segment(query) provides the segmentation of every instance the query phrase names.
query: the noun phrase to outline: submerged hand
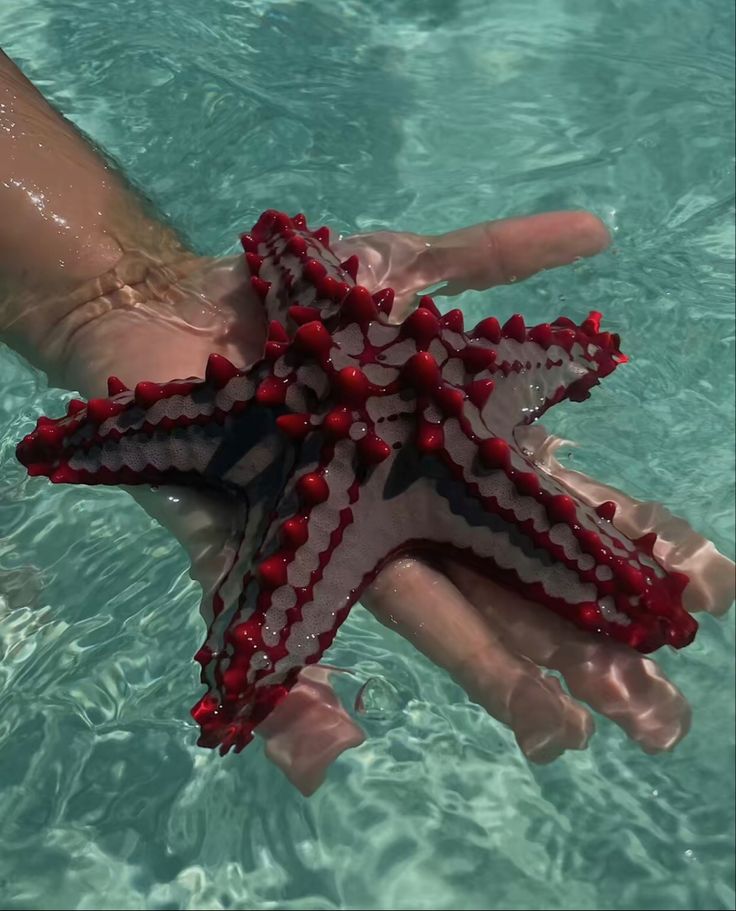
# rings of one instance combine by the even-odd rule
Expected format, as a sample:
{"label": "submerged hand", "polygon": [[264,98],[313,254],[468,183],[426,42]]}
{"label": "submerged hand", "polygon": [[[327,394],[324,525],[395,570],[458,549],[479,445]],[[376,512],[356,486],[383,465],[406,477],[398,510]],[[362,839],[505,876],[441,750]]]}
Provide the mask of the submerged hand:
{"label": "submerged hand", "polygon": [[[584,748],[593,730],[592,715],[541,668],[554,668],[563,674],[571,694],[614,720],[648,752],[671,748],[688,731],[689,709],[683,697],[650,660],[610,640],[595,639],[467,569],[450,563],[440,568],[404,558],[385,568],[364,598],[365,606],[458,680],[471,699],[512,728],[522,750],[532,761],[549,762],[565,750]],[[79,378],[76,384],[92,395],[102,393],[106,376],[114,373],[131,385],[141,378],[160,380],[201,374],[207,356],[215,350],[242,364],[259,358],[265,336],[258,303],[252,299],[243,258],[221,261],[192,258],[149,271],[135,288],[82,331],[66,352],[65,372]],[[393,286],[398,294],[392,317],[398,320],[412,309],[417,295],[429,286],[441,285],[440,294],[504,283],[596,253],[607,245],[609,236],[599,221],[586,213],[555,213],[481,225],[433,238],[387,232],[348,238],[332,244],[342,258],[357,252],[361,262],[360,282],[371,288]],[[341,751],[362,741],[362,733],[330,694],[326,679],[314,680],[310,670],[259,732],[268,740],[267,752],[306,794],[318,786],[328,765]],[[232,519],[230,506],[221,498],[187,490],[173,498],[150,492],[135,492],[144,505],[178,536],[191,555],[194,573],[207,592],[220,573],[223,549]]]}

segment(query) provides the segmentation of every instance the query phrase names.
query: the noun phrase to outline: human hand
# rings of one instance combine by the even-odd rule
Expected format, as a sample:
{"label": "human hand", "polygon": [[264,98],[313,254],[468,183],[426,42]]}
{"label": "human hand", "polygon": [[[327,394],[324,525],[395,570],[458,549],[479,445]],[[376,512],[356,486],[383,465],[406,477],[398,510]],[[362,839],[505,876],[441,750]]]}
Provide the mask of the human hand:
{"label": "human hand", "polygon": [[[554,678],[544,677],[539,664],[563,671],[572,693],[613,718],[649,752],[670,747],[687,731],[688,709],[682,697],[649,660],[607,640],[593,640],[457,565],[443,567],[447,575],[416,561],[401,560],[384,570],[364,600],[377,616],[401,632],[434,661],[451,672],[475,701],[513,728],[522,750],[535,761],[548,761],[568,748],[583,748],[593,728],[590,713],[566,696]],[[102,376],[114,371],[131,383],[142,377],[161,380],[198,374],[208,354],[215,350],[242,364],[259,357],[265,334],[258,305],[252,300],[242,259],[221,263],[193,259],[177,265],[177,271],[151,271],[137,288],[139,298],[132,307],[119,300],[87,337],[98,359],[72,357],[71,363],[85,365],[84,387],[97,394]],[[561,213],[478,226],[438,238],[383,232],[333,243],[340,258],[357,252],[363,268],[358,280],[372,288],[389,285],[398,291],[392,315],[396,320],[410,310],[416,295],[429,285],[444,284],[446,294],[522,278],[541,268],[556,266],[598,251],[608,242],[602,224],[584,213]],[[325,766],[340,750],[363,739],[352,720],[311,681],[295,688],[264,729],[273,757],[305,792],[317,786]],[[229,527],[226,503],[190,493],[176,497],[176,515],[164,515],[160,504],[146,494],[147,504],[177,533],[191,552],[196,572],[205,585],[218,576],[217,555],[225,552],[223,537]],[[314,748],[305,753],[303,726],[292,709],[299,699],[301,721],[309,714]],[[126,351],[106,344],[100,334],[112,328],[117,339],[125,339]]]}

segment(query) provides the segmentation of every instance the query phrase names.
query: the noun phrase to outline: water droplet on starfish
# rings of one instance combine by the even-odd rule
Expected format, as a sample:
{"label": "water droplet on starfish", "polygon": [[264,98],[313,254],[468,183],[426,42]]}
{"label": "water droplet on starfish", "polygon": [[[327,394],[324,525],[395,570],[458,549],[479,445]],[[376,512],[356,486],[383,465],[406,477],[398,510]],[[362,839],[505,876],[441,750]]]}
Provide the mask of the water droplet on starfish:
{"label": "water droplet on starfish", "polygon": [[266,670],[272,668],[272,661],[266,653],[261,651],[257,651],[252,655],[251,662],[252,667],[257,670]]}

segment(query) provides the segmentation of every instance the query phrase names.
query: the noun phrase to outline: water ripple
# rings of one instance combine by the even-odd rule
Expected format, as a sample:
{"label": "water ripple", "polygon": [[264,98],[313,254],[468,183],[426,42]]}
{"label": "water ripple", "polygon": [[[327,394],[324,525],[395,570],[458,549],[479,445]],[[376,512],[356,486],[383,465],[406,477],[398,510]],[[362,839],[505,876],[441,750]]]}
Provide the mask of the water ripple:
{"label": "water ripple", "polygon": [[[668,3],[502,0],[338,1],[206,0],[108,2],[32,0],[0,7],[8,50],[57,104],[111,153],[199,249],[218,254],[233,250],[238,232],[265,205],[304,210],[344,231],[387,226],[432,232],[487,218],[550,208],[589,207],[605,218],[615,235],[614,249],[598,259],[493,292],[493,307],[501,318],[521,308],[531,321],[601,309],[633,360],[581,407],[559,407],[549,424],[584,445],[567,458],[639,496],[660,498],[728,550],[734,547],[733,106],[733,8],[716,0],[672,0]],[[339,681],[347,693],[372,676],[392,689],[388,706],[365,717],[368,742],[340,759],[323,788],[307,802],[266,762],[258,745],[225,760],[197,749],[188,708],[200,690],[191,657],[202,637],[197,595],[179,548],[120,491],[55,488],[25,477],[13,457],[14,444],[40,412],[60,413],[66,399],[8,350],[0,350],[0,902],[5,908],[396,908],[733,909],[733,624],[704,619],[701,637],[684,655],[662,654],[660,661],[695,704],[694,731],[672,756],[645,757],[603,718],[589,752],[533,769],[518,754],[511,735],[467,702],[455,685],[362,612],[355,610],[328,657],[357,676]],[[488,308],[488,296],[466,295],[461,304],[471,319]]]}

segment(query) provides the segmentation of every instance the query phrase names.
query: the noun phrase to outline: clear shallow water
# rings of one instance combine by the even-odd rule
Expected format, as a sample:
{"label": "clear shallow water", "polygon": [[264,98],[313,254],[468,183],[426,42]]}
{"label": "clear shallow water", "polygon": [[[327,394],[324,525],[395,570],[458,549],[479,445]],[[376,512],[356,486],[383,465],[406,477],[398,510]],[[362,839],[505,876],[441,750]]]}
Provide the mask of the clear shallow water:
{"label": "clear shallow water", "polygon": [[[316,2],[77,0],[0,0],[5,48],[56,104],[102,144],[202,251],[230,253],[238,233],[265,206],[300,209],[344,232],[387,226],[432,232],[491,217],[562,207],[587,207],[601,215],[615,232],[615,249],[599,259],[461,302],[470,317],[491,306],[502,318],[520,309],[533,321],[601,309],[633,358],[582,406],[558,409],[549,426],[583,444],[574,463],[638,496],[660,498],[731,554],[734,545],[733,12],[719,0],[671,0],[666,5],[626,0]],[[325,786],[308,802],[291,789],[255,746],[223,760],[197,748],[188,709],[200,690],[191,656],[203,638],[196,591],[177,546],[119,491],[56,488],[26,479],[12,457],[14,444],[41,410],[56,413],[67,399],[6,349],[0,349],[0,750],[0,904],[9,908],[733,908],[734,622],[705,619],[695,645],[660,659],[696,707],[693,731],[671,756],[647,757],[602,718],[590,751],[533,769],[517,753],[510,735],[468,702],[453,684],[356,608],[329,655],[332,662],[393,681],[400,692],[397,710],[365,724],[370,740],[338,761]]]}

